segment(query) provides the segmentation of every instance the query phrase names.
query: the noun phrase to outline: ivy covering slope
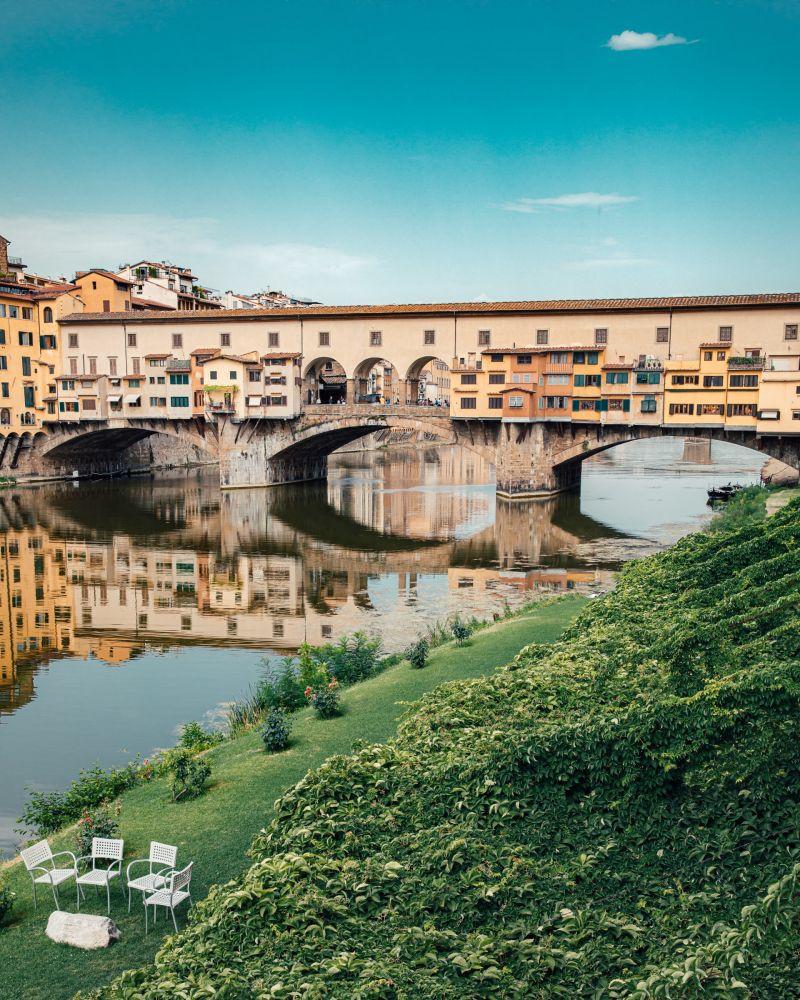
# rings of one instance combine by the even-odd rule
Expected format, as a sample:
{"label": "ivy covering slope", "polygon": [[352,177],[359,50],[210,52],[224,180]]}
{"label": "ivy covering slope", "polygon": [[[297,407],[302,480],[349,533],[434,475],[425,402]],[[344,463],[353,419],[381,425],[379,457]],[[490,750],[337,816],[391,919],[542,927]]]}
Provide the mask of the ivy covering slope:
{"label": "ivy covering slope", "polygon": [[354,997],[359,998],[749,996],[763,998],[798,996],[800,957],[800,714],[800,505],[794,503],[766,521],[684,539],[668,552],[628,565],[613,593],[590,604],[556,646],[529,646],[505,669],[489,678],[439,687],[408,716],[395,741],[332,759],[282,798],[275,821],[253,843],[254,864],[242,878],[212,891],[187,931],[165,942],[154,967],[129,973],[97,995],[108,998],[219,997]]}

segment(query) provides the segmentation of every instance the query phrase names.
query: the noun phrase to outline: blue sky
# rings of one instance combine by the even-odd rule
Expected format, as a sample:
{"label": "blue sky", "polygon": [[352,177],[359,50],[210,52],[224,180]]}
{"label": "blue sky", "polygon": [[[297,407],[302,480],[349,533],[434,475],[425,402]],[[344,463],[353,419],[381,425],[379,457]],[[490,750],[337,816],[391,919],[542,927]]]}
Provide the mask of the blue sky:
{"label": "blue sky", "polygon": [[10,0],[1,0],[0,79],[3,88],[4,182],[0,204],[0,230],[32,268],[54,273],[148,257],[188,264],[211,286],[247,291],[270,284],[333,303],[795,290],[800,286],[800,72],[800,1],[792,0],[698,0],[670,3],[398,0],[394,2],[219,2],[40,0],[14,19]]}

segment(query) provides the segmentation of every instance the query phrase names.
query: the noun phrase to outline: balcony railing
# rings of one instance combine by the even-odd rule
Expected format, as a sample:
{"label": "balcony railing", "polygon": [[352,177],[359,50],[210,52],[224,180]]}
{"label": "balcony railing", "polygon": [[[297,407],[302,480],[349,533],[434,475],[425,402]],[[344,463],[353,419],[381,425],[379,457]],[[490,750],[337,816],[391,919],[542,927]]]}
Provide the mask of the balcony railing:
{"label": "balcony railing", "polygon": [[766,359],[760,356],[758,357],[729,357],[728,362],[729,368],[757,370],[762,370],[765,366]]}

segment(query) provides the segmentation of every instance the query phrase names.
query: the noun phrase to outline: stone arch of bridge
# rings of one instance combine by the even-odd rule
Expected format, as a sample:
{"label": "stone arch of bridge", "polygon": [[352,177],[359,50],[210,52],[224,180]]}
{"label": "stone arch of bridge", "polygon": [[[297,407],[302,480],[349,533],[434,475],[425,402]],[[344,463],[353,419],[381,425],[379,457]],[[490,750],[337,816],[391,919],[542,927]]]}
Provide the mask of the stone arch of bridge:
{"label": "stone arch of bridge", "polygon": [[419,357],[409,365],[405,375],[407,402],[416,402],[419,397],[419,386],[422,373],[427,367],[438,363],[444,367],[440,371],[447,370],[447,385],[442,393],[437,393],[443,403],[449,401],[449,394],[450,364],[441,356],[433,354],[427,354]]}
{"label": "stone arch of bridge", "polygon": [[106,455],[122,452],[138,442],[155,434],[161,434],[180,439],[198,447],[212,454],[216,454],[216,435],[202,420],[182,421],[165,420],[148,420],[146,424],[138,424],[134,421],[128,421],[124,424],[112,424],[104,426],[77,424],[73,426],[64,426],[46,435],[40,446],[42,456],[55,459],[84,456],[98,453]]}
{"label": "stone arch of bridge", "polygon": [[302,394],[304,404],[308,405],[316,403],[337,403],[347,398],[347,375],[344,367],[337,359],[330,355],[319,355],[311,360],[304,366]]}
{"label": "stone arch of bridge", "polygon": [[393,401],[405,402],[405,381],[400,379],[399,372],[393,363],[385,357],[377,355],[363,359],[353,370],[353,383],[354,403],[365,401],[365,397],[378,396]]}

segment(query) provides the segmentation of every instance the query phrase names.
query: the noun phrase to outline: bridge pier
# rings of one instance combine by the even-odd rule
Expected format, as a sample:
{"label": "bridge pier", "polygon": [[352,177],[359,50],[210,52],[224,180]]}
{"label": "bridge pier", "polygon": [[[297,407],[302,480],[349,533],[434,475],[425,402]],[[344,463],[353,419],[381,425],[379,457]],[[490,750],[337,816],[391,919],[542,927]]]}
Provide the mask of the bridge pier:
{"label": "bridge pier", "polygon": [[541,423],[503,424],[497,448],[496,469],[496,489],[499,496],[512,499],[524,499],[534,497],[544,497],[568,490],[579,489],[582,459],[580,454],[564,461],[559,461],[565,450],[574,444],[574,433],[564,433],[564,425]]}

